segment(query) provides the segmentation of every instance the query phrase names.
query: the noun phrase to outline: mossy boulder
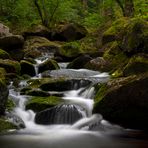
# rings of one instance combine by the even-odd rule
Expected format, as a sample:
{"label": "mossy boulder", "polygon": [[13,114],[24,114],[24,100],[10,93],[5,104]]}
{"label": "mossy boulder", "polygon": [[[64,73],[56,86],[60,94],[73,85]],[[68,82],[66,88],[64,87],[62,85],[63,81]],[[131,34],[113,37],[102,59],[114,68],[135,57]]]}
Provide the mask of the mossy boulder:
{"label": "mossy boulder", "polygon": [[1,49],[0,50],[0,59],[10,59],[10,57],[9,53],[8,53],[5,51]]}
{"label": "mossy boulder", "polygon": [[33,64],[25,60],[21,60],[23,61],[20,61],[21,69],[21,75],[26,74],[31,76],[35,76],[36,75],[35,68]]}
{"label": "mossy boulder", "polygon": [[5,49],[15,49],[22,48],[23,44],[24,44],[24,40],[23,36],[19,35],[9,35],[11,36],[0,37],[0,48]]}
{"label": "mossy boulder", "polygon": [[105,51],[103,55],[103,57],[99,57],[90,61],[86,66],[86,68],[93,68],[97,70],[111,72],[113,72],[121,67],[121,68],[125,66],[128,62],[129,58],[128,57],[124,52],[124,51],[121,50],[123,49],[120,49],[118,44],[115,40],[114,42],[111,42],[107,44]]}
{"label": "mossy boulder", "polygon": [[129,19],[127,18],[123,18],[125,17],[121,18],[112,23],[111,27],[109,28],[103,33],[102,42],[103,45],[110,42],[118,40],[120,40],[120,39],[123,35],[125,31],[125,27],[128,25],[129,21]]}
{"label": "mossy boulder", "polygon": [[23,32],[23,36],[26,38],[32,36],[37,36],[49,38],[50,37],[50,33],[49,29],[42,25],[33,25],[25,31]]}
{"label": "mossy boulder", "polygon": [[52,35],[52,39],[54,40],[61,41],[72,41],[79,40],[84,37],[86,36],[87,32],[87,30],[85,29],[86,28],[80,25],[75,23],[76,24],[72,23],[69,23],[71,24],[66,24],[62,26]]}
{"label": "mossy boulder", "polygon": [[4,59],[0,59],[0,67],[4,68],[7,73],[11,73],[20,74],[21,67],[19,62],[13,60],[7,59],[2,60]]}
{"label": "mossy boulder", "polygon": [[96,113],[101,113],[105,119],[117,124],[119,124],[128,128],[144,129],[148,129],[148,120],[147,116],[148,112],[148,84],[148,73],[138,75],[134,75],[127,77],[120,78],[109,81],[107,84],[103,84],[103,86],[100,86],[95,98],[95,103],[93,112]]}
{"label": "mossy boulder", "polygon": [[8,131],[13,129],[17,129],[17,126],[12,123],[7,120],[9,119],[7,119],[3,117],[3,119],[1,116],[0,121],[0,133],[4,133]]}
{"label": "mossy boulder", "polygon": [[115,21],[109,29],[105,31],[103,36],[102,41],[103,45],[110,42],[115,41],[117,41],[119,45],[120,48],[127,54],[131,56],[131,55],[142,52],[147,53],[148,53],[148,44],[147,46],[148,38],[148,24],[146,20],[136,17],[138,18],[130,18],[132,19],[127,18],[123,18],[116,21]]}
{"label": "mossy boulder", "polygon": [[128,76],[130,75],[143,73],[148,71],[148,55],[144,54],[140,54],[142,55],[136,55],[131,58],[128,63],[123,69],[123,74],[124,76]]}
{"label": "mossy boulder", "polygon": [[147,45],[148,41],[148,22],[141,18],[134,18],[130,20],[128,24],[125,28],[124,34],[123,35],[121,39],[121,40],[117,41],[119,42],[120,49],[121,48],[126,52],[131,55],[132,55],[136,53],[142,53],[140,52],[148,53],[148,43]]}
{"label": "mossy boulder", "polygon": [[78,57],[71,62],[67,65],[67,68],[73,69],[77,69],[84,68],[87,63],[91,60],[93,59],[88,55],[84,55],[86,54],[82,55]]}
{"label": "mossy boulder", "polygon": [[54,107],[55,106],[63,102],[63,99],[59,97],[53,96],[43,97],[35,96],[33,97],[27,102],[26,107],[27,110],[30,109],[36,112],[39,112],[48,108]]}
{"label": "mossy boulder", "polygon": [[31,37],[27,38],[27,40],[25,42],[24,49],[25,55],[24,55],[27,59],[28,57],[35,58],[42,56],[43,54],[52,53],[50,52],[54,53],[58,51],[61,46],[59,43],[55,42],[49,41],[47,38],[34,36],[35,37]]}
{"label": "mossy boulder", "polygon": [[61,79],[63,78],[52,81],[44,83],[41,85],[40,86],[41,89],[45,91],[64,91],[69,90],[78,89],[82,87],[84,87],[90,84],[91,82],[89,80],[77,79]]}
{"label": "mossy boulder", "polygon": [[6,107],[6,105],[7,101],[9,92],[7,87],[5,83],[5,80],[1,78],[0,79],[0,115],[4,115]]}
{"label": "mossy boulder", "polygon": [[60,68],[58,64],[55,60],[49,59],[47,60],[38,66],[38,73],[41,73],[47,70],[55,70]]}
{"label": "mossy boulder", "polygon": [[117,67],[122,67],[127,63],[129,59],[122,49],[120,49],[117,42],[116,41],[111,43],[110,42],[110,47],[107,49],[106,50],[103,56],[103,57],[107,62],[109,65],[108,64],[109,70],[113,70],[119,68]]}
{"label": "mossy boulder", "polygon": [[73,42],[65,43],[55,55],[56,56],[61,56],[65,61],[69,60],[70,61],[75,58],[78,57],[82,52],[83,54],[83,50],[81,48],[80,42],[75,42],[77,41]]}

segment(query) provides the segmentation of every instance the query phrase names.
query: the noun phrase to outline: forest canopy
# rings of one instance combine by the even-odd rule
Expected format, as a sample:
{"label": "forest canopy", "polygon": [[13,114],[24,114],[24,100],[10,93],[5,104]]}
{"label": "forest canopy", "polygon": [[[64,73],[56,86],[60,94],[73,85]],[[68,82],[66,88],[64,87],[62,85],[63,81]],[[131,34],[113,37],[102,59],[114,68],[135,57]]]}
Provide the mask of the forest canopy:
{"label": "forest canopy", "polygon": [[114,20],[123,16],[128,17],[138,16],[147,18],[148,15],[147,10],[147,6],[148,2],[145,0],[1,0],[0,3],[0,21],[11,27],[16,26],[23,28],[24,27],[28,27],[32,25],[33,24],[42,24],[48,28],[52,28],[59,24],[63,22],[76,22],[81,24],[91,29],[97,27],[105,22]]}

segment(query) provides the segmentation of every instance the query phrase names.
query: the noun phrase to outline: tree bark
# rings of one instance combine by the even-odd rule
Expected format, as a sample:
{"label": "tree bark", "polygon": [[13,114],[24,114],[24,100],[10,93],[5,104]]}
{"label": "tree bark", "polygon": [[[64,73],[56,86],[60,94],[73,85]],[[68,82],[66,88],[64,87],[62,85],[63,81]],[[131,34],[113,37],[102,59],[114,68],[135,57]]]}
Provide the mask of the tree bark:
{"label": "tree bark", "polygon": [[121,9],[123,14],[123,16],[128,17],[133,17],[134,15],[134,5],[133,0],[125,0],[123,4],[121,1],[122,0],[115,0]]}
{"label": "tree bark", "polygon": [[134,5],[133,0],[125,0],[125,6],[124,10],[125,8],[124,15],[124,16],[129,17],[133,17],[134,15]]}
{"label": "tree bark", "polygon": [[45,25],[44,22],[44,17],[42,11],[38,2],[38,0],[34,0],[34,3],[37,8],[39,15],[41,19],[43,25]]}

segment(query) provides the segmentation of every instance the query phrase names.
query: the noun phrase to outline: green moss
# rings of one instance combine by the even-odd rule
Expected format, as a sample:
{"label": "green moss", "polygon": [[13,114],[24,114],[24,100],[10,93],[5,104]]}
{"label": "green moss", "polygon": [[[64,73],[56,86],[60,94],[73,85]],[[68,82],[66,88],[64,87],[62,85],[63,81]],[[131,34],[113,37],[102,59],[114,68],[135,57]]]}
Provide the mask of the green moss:
{"label": "green moss", "polygon": [[35,96],[37,97],[33,97],[28,101],[26,105],[26,109],[30,109],[36,112],[38,112],[54,106],[60,104],[58,103],[62,103],[63,102],[62,98],[54,96],[44,97],[39,97]]}
{"label": "green moss", "polygon": [[67,79],[60,77],[62,78],[46,78],[36,79],[32,79],[26,82],[28,83],[30,88],[38,88],[43,84],[54,83],[59,82],[63,82]]}
{"label": "green moss", "polygon": [[108,50],[107,48],[103,56],[103,58],[107,61],[108,61],[110,69],[112,71],[114,71],[120,67],[122,67],[128,62],[128,58],[124,52],[120,49],[117,42],[116,41],[111,43],[110,42],[110,47],[108,47]]}
{"label": "green moss", "polygon": [[0,120],[0,133],[3,133],[8,131],[9,130],[13,129],[17,129],[17,127],[6,119],[1,117]]}
{"label": "green moss", "polygon": [[66,43],[60,48],[60,54],[67,57],[74,57],[78,55],[83,52],[81,49],[80,43],[75,41],[76,42],[72,42]]}
{"label": "green moss", "polygon": [[134,74],[138,74],[143,73],[148,71],[148,62],[147,58],[148,59],[147,55],[144,56],[140,55],[136,55],[138,56],[133,56],[129,61],[128,63],[123,70],[123,74],[124,76],[128,76]]}
{"label": "green moss", "polygon": [[15,73],[20,74],[21,67],[20,66],[19,62],[7,59],[4,60],[0,59],[0,67],[4,68],[5,69],[7,73]]}
{"label": "green moss", "polygon": [[105,95],[108,89],[107,84],[98,84],[98,86],[96,88],[96,92],[97,92],[95,96],[95,103],[96,103],[100,102]]}
{"label": "green moss", "polygon": [[147,45],[148,39],[148,22],[141,18],[132,18],[129,22],[127,26],[125,27],[125,31],[123,32],[125,32],[122,38],[119,42],[120,47],[126,51],[131,53],[133,54],[141,52],[144,52],[148,53],[148,43]]}
{"label": "green moss", "polygon": [[1,49],[0,50],[0,59],[9,59],[10,57],[10,55],[5,51]]}
{"label": "green moss", "polygon": [[10,97],[7,101],[6,108],[7,111],[12,111],[16,105],[15,104]]}

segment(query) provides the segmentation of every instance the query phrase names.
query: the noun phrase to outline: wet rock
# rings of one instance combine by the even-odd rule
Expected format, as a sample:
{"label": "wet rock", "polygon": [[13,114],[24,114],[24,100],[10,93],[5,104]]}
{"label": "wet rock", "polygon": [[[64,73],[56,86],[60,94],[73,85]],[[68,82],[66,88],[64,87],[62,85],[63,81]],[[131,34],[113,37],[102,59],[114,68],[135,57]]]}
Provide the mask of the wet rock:
{"label": "wet rock", "polygon": [[67,65],[67,68],[72,69],[77,69],[84,68],[87,63],[91,60],[93,59],[88,55],[83,55],[81,56],[80,56],[72,61],[72,62]]}
{"label": "wet rock", "polygon": [[59,69],[60,68],[58,64],[55,60],[49,59],[47,60],[38,66],[38,73],[41,73],[47,70],[52,70]]}
{"label": "wet rock", "polygon": [[20,62],[21,68],[21,75],[26,74],[31,76],[35,76],[36,74],[35,69],[33,64],[27,61],[23,60]]}
{"label": "wet rock", "polygon": [[147,115],[148,113],[148,73],[143,73],[145,74],[137,75],[133,75],[128,77],[115,79],[115,80],[110,81],[106,84],[100,87],[95,99],[95,103],[94,110],[93,112],[102,114],[105,119],[114,123],[119,124],[128,128],[144,129],[148,129],[147,127],[148,121]]}
{"label": "wet rock", "polygon": [[77,24],[74,24],[70,23],[72,24],[67,24],[61,27],[59,30],[52,34],[52,38],[53,40],[62,41],[72,41],[79,40],[84,37],[85,37],[87,33],[87,29],[86,31],[85,27],[82,26]]}
{"label": "wet rock", "polygon": [[27,110],[30,109],[34,111],[35,112],[39,112],[44,110],[48,108],[48,109],[57,105],[58,105],[63,102],[63,99],[60,97],[53,96],[43,97],[35,96],[33,97],[27,102],[26,107]]}
{"label": "wet rock", "polygon": [[8,132],[8,130],[17,129],[17,128],[13,123],[9,122],[7,118],[3,117],[1,117],[0,120],[0,133]]}
{"label": "wet rock", "polygon": [[64,91],[68,90],[79,89],[79,88],[88,86],[88,85],[92,82],[88,80],[76,79],[62,79],[60,80],[47,82],[41,85],[40,88],[45,91]]}
{"label": "wet rock", "polygon": [[3,49],[15,49],[22,48],[22,47],[24,43],[24,38],[20,35],[9,35],[11,36],[0,37],[0,47]]}
{"label": "wet rock", "polygon": [[6,116],[8,119],[8,121],[12,123],[16,128],[17,129],[25,128],[25,124],[23,120],[18,116],[12,113],[7,113]]}
{"label": "wet rock", "polygon": [[[79,81],[82,80],[82,82],[89,81],[91,84],[91,82],[95,83],[104,79],[105,81],[108,77],[108,75],[109,74],[105,73],[102,75],[100,72],[86,69],[81,69],[77,70],[73,69],[60,69],[58,70],[47,71],[43,73],[42,72],[42,77],[46,77],[44,78],[48,77],[57,78],[61,77],[69,79],[78,79]],[[86,86],[81,86],[84,87]]]}
{"label": "wet rock", "polygon": [[35,118],[35,122],[38,124],[50,125],[51,124],[72,124],[74,123],[83,117],[82,112],[78,111],[80,110],[80,107],[75,105],[69,104],[61,104],[63,105],[59,105],[54,107],[53,108],[42,111],[36,114]]}
{"label": "wet rock", "polygon": [[20,68],[20,63],[16,61],[8,59],[2,60],[4,59],[0,59],[0,67],[4,68],[7,73],[11,73],[20,74],[21,66]]}

